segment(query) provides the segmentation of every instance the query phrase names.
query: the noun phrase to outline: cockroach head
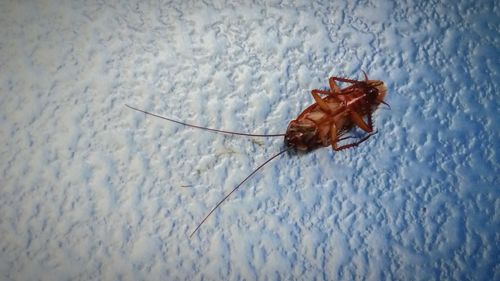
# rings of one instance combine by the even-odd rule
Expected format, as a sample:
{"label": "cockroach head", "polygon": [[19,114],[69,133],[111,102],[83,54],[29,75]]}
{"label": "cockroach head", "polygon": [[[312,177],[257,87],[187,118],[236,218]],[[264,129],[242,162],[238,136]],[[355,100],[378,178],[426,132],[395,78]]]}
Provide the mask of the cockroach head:
{"label": "cockroach head", "polygon": [[293,147],[301,151],[307,151],[322,146],[318,142],[319,138],[317,137],[318,131],[317,127],[312,121],[306,120],[301,121],[297,120],[292,120],[289,124],[285,136],[284,140],[287,147]]}

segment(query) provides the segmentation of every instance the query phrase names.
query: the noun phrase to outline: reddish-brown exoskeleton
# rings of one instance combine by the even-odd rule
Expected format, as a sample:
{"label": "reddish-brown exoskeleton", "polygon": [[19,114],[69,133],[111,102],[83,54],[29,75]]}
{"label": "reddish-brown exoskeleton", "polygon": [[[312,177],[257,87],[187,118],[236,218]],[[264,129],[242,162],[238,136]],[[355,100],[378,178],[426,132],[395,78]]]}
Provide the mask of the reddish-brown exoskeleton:
{"label": "reddish-brown exoskeleton", "polygon": [[[329,78],[330,90],[323,90],[315,89],[311,91],[315,103],[306,108],[296,119],[290,122],[285,134],[253,134],[234,132],[208,128],[185,123],[168,118],[126,105],[128,107],[137,111],[169,121],[195,128],[226,134],[260,137],[269,137],[284,136],[286,148],[270,158],[260,165],[233,189],[207,214],[190,235],[191,238],[207,219],[225,200],[262,167],[275,158],[290,150],[309,151],[317,148],[331,145],[334,150],[338,151],[356,146],[365,141],[374,134],[372,119],[372,114],[381,103],[389,106],[384,100],[387,90],[383,82],[379,80],[369,80],[365,73],[365,79],[360,81],[336,77]],[[366,135],[351,143],[339,145],[339,142],[354,137],[345,135],[357,126],[366,133]],[[336,81],[350,83],[350,86],[343,88],[337,86]]]}
{"label": "reddish-brown exoskeleton", "polygon": [[[306,151],[325,146],[331,145],[333,149],[337,151],[358,145],[374,134],[372,119],[372,114],[380,103],[385,103],[384,99],[386,92],[386,88],[381,80],[369,80],[365,73],[365,81],[360,81],[336,77],[329,78],[330,90],[320,90],[316,89],[311,91],[315,103],[306,108],[297,118],[289,123],[287,131],[285,135],[285,144],[298,150]],[[355,125],[367,133],[367,135],[355,142],[339,146],[337,142],[351,137],[344,137]],[[348,87],[341,89],[336,85],[336,81],[346,82],[353,84]]]}

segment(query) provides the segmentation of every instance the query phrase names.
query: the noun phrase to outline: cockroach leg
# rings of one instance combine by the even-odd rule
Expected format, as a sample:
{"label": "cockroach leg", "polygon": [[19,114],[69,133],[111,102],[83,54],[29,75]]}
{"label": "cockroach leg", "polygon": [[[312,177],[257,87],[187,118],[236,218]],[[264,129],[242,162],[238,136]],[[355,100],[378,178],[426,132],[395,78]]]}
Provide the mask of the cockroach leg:
{"label": "cockroach leg", "polygon": [[370,132],[372,132],[374,127],[373,126],[372,118],[372,114],[368,114],[368,123],[370,130]]}
{"label": "cockroach leg", "polygon": [[332,96],[340,94],[341,90],[336,84],[335,79],[335,77],[331,77],[330,76],[329,81],[330,90],[323,90],[315,89],[311,91],[318,94],[319,94]]}
{"label": "cockroach leg", "polygon": [[337,138],[338,136],[337,127],[335,123],[336,122],[332,122],[331,129],[330,128],[331,140],[330,138],[331,142],[332,149],[337,150],[337,144],[339,140]]}
{"label": "cockroach leg", "polygon": [[330,141],[331,145],[334,150],[337,150],[338,148],[337,144],[341,141],[343,141],[347,139],[354,138],[353,136],[347,136],[339,138],[340,135],[341,137],[341,134],[339,134],[337,127],[335,123],[332,123],[330,131]]}
{"label": "cockroach leg", "polygon": [[325,90],[314,89],[310,92],[313,93],[324,95],[330,95],[333,93],[329,92],[331,91]]}
{"label": "cockroach leg", "polygon": [[362,71],[363,73],[365,78],[365,82],[368,82],[368,77],[365,71],[363,69]]}
{"label": "cockroach leg", "polygon": [[347,139],[354,138],[353,136],[348,136],[340,138],[336,141],[339,142]]}
{"label": "cockroach leg", "polygon": [[[370,125],[365,122],[359,113],[358,113],[354,111],[350,111],[350,116],[353,122],[359,127],[363,130],[368,133],[370,133],[374,130],[373,129]],[[371,120],[369,120],[369,123],[371,123]],[[369,119],[371,119],[370,116]]]}
{"label": "cockroach leg", "polygon": [[329,80],[329,84],[331,89],[331,93],[335,94],[339,94],[341,91],[340,89],[336,84],[334,77],[330,77]]}
{"label": "cockroach leg", "polygon": [[391,109],[391,108],[389,104],[382,100],[383,101],[378,101],[381,103],[387,106],[390,111]]}
{"label": "cockroach leg", "polygon": [[331,111],[328,105],[318,94],[318,93],[313,90],[312,92],[311,90],[311,95],[312,95],[315,101],[323,111],[327,112],[331,112]]}
{"label": "cockroach leg", "polygon": [[340,146],[336,148],[333,149],[336,151],[338,151],[350,148],[355,147],[367,140],[368,138],[377,133],[377,131],[374,132],[369,134],[368,134],[356,142]]}
{"label": "cockroach leg", "polygon": [[312,95],[317,94],[322,95],[326,95],[332,98],[334,98],[338,101],[340,101],[336,96],[341,94],[339,88],[339,91],[335,92],[335,89],[329,90],[325,90],[313,89],[311,92]]}
{"label": "cockroach leg", "polygon": [[329,78],[334,80],[336,81],[345,82],[353,84],[355,84],[359,82],[358,80],[354,80],[340,77],[338,77],[333,76],[333,77]]}

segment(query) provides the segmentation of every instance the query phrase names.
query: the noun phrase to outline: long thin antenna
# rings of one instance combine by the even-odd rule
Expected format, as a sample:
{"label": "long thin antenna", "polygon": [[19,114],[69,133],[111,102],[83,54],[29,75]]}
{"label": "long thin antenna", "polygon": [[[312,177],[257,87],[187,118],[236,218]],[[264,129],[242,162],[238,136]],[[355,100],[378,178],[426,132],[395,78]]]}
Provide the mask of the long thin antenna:
{"label": "long thin antenna", "polygon": [[242,181],[230,192],[209,212],[190,235],[190,238],[198,231],[201,226],[216,209],[233,193],[244,183],[253,175],[260,169],[272,160],[286,152],[292,149],[294,147],[290,147],[288,148],[283,150],[278,153],[267,160],[259,166]]}
{"label": "long thin antenna", "polygon": [[285,136],[285,134],[253,134],[236,132],[221,130],[204,127],[190,124],[179,121],[178,121],[165,117],[149,112],[130,106],[126,104],[126,106],[132,109],[146,114],[152,116],[165,120],[186,126],[199,129],[215,132],[220,133],[228,134],[245,136],[258,137],[276,137]]}

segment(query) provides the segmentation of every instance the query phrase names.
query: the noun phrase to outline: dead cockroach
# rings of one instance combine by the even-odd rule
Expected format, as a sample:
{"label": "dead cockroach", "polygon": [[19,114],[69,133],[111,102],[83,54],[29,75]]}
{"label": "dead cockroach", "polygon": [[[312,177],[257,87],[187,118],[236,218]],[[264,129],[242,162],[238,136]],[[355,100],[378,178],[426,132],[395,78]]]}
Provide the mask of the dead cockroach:
{"label": "dead cockroach", "polygon": [[[301,151],[310,151],[317,148],[331,145],[333,150],[338,151],[357,146],[376,133],[373,128],[372,114],[381,103],[389,106],[384,100],[387,90],[383,82],[379,80],[369,80],[365,72],[363,80],[355,80],[336,77],[329,78],[329,90],[314,89],[310,92],[316,102],[300,113],[298,117],[290,122],[285,134],[253,134],[234,132],[208,128],[185,123],[161,116],[126,105],[131,109],[172,122],[191,127],[220,133],[256,137],[273,137],[284,136],[286,148],[267,160],[259,166],[244,179],[230,192],[207,214],[190,235],[191,238],[208,218],[225,200],[262,167],[272,160],[290,150],[295,149]],[[366,135],[349,144],[339,145],[341,141],[355,137],[346,135],[356,127],[364,131]],[[336,85],[336,81],[352,84],[342,89]]]}

